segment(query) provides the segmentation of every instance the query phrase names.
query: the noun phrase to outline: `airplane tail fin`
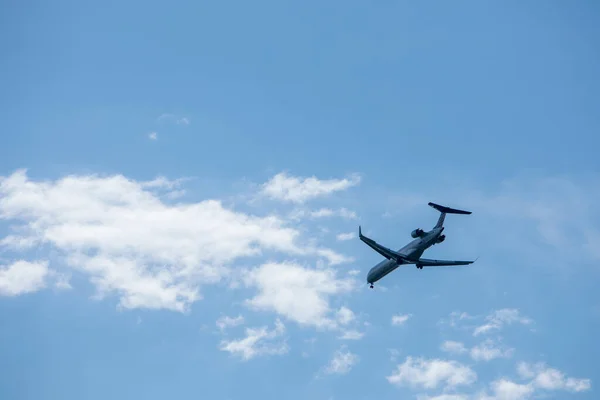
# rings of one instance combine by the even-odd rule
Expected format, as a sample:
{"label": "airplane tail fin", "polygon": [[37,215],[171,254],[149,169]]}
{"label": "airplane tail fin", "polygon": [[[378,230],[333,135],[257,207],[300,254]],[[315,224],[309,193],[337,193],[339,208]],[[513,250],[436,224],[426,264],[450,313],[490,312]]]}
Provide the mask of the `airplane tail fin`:
{"label": "airplane tail fin", "polygon": [[455,214],[468,215],[472,213],[473,212],[461,210],[448,207],[429,202],[428,205],[440,212],[441,214],[439,218],[437,223],[434,228],[438,228],[442,226],[444,222],[446,214]]}

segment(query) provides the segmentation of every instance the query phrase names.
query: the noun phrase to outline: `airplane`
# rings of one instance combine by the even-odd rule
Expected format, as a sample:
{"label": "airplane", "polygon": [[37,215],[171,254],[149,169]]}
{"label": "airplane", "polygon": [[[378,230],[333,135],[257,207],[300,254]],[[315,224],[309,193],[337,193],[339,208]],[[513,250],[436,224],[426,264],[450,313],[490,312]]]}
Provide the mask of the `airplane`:
{"label": "airplane", "polygon": [[392,250],[379,244],[373,240],[367,237],[362,234],[361,226],[359,226],[359,238],[371,248],[386,258],[372,268],[367,275],[367,283],[373,288],[375,283],[393,271],[401,265],[408,264],[415,264],[418,270],[424,267],[465,265],[474,263],[477,260],[471,261],[461,261],[439,260],[420,258],[424,251],[436,244],[442,243],[445,239],[443,223],[447,214],[455,214],[470,215],[470,211],[459,210],[429,202],[428,205],[435,209],[441,213],[436,224],[431,231],[426,232],[419,228],[412,231],[411,234],[414,240],[397,251]]}

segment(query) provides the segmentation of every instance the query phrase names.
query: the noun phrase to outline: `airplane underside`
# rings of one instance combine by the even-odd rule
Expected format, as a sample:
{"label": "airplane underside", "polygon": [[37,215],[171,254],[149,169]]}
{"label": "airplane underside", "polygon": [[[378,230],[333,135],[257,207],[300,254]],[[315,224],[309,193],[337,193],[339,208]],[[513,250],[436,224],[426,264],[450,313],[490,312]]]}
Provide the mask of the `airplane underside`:
{"label": "airplane underside", "polygon": [[416,269],[423,269],[426,265],[427,267],[454,266],[471,264],[475,261],[439,260],[421,258],[422,254],[430,247],[436,244],[441,243],[445,240],[446,236],[441,233],[445,230],[443,225],[446,214],[471,214],[471,212],[460,210],[438,205],[430,202],[429,205],[440,212],[440,216],[436,224],[433,229],[427,232],[422,229],[418,228],[412,231],[411,236],[415,239],[401,249],[397,251],[390,249],[363,235],[359,225],[359,239],[387,259],[382,261],[372,268],[367,275],[367,283],[374,289],[374,283],[381,279],[393,271],[401,265],[410,264],[415,264]]}
{"label": "airplane underside", "polygon": [[[383,273],[379,276],[372,282],[368,281],[367,283],[369,283],[371,289],[375,288],[374,287],[375,282],[380,280],[387,275],[392,272],[397,268],[403,265],[408,265],[412,264],[408,262],[403,262],[399,264],[396,264],[396,266],[392,267],[388,270]],[[418,269],[423,269],[423,265],[419,263],[415,263],[415,267]]]}

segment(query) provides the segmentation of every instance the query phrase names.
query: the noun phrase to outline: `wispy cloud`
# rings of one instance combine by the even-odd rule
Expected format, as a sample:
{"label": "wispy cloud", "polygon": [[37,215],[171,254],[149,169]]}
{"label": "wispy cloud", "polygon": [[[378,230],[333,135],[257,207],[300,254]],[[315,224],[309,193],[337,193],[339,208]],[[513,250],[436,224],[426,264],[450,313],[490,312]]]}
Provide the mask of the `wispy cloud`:
{"label": "wispy cloud", "polygon": [[150,132],[148,135],[148,137],[149,139],[154,141],[158,139],[158,135],[157,132]]}
{"label": "wispy cloud", "polygon": [[356,330],[346,330],[348,331],[344,331],[342,335],[338,337],[339,339],[344,340],[359,340],[363,338],[364,337],[364,333]]}
{"label": "wispy cloud", "polygon": [[358,175],[353,175],[348,178],[321,180],[314,176],[306,178],[300,177],[296,177],[289,175],[284,171],[276,175],[262,186],[262,194],[267,197],[272,199],[301,204],[319,197],[324,197],[339,191],[342,191],[359,184],[361,179]]}
{"label": "wispy cloud", "polygon": [[[443,394],[434,396],[424,395],[419,395],[417,396],[417,400],[470,400],[470,396],[469,395],[461,394]],[[479,398],[476,400],[488,400],[490,399]]]}
{"label": "wispy cloud", "polygon": [[338,241],[346,241],[354,239],[356,236],[357,235],[353,232],[349,232],[347,233],[341,233],[335,236]]}
{"label": "wispy cloud", "polygon": [[486,339],[486,340],[473,347],[469,350],[462,342],[452,341],[444,341],[440,347],[440,350],[451,354],[458,355],[468,353],[473,360],[478,361],[490,361],[499,358],[510,358],[514,353],[514,349],[505,346],[490,339]]}
{"label": "wispy cloud", "polygon": [[464,344],[460,342],[452,341],[444,341],[440,347],[441,350],[452,354],[460,354],[464,353],[468,351]]}
{"label": "wispy cloud", "polygon": [[223,340],[220,345],[220,349],[240,357],[242,360],[247,361],[257,356],[274,355],[282,355],[288,352],[289,348],[286,341],[280,339],[285,332],[285,326],[280,320],[276,320],[274,329],[270,330],[265,326],[258,328],[246,328],[246,338],[235,340]]}
{"label": "wispy cloud", "polygon": [[478,361],[490,361],[497,358],[510,358],[514,353],[514,349],[506,347],[501,344],[497,343],[490,339],[488,339],[483,342],[473,347],[470,351],[470,355],[473,360]]}
{"label": "wispy cloud", "polygon": [[485,317],[485,323],[475,328],[473,335],[476,336],[488,333],[492,331],[499,330],[504,326],[516,323],[527,325],[531,324],[533,322],[530,318],[522,316],[518,309],[501,309],[493,312],[489,315]]}
{"label": "wispy cloud", "polygon": [[162,121],[167,119],[171,119],[175,118],[175,115],[170,113],[162,113],[157,119],[157,121]]}
{"label": "wispy cloud", "polygon": [[182,125],[186,126],[190,124],[191,122],[189,117],[183,116],[178,116],[174,114],[169,113],[165,113],[160,115],[157,119],[158,122],[167,121],[173,122],[174,123],[178,125]]}
{"label": "wispy cloud", "polygon": [[233,327],[240,325],[244,323],[244,318],[241,314],[236,317],[222,316],[216,321],[216,325],[219,329],[219,330],[223,332],[224,330],[228,328]]}
{"label": "wispy cloud", "polygon": [[337,217],[345,219],[356,219],[357,217],[356,212],[349,210],[343,207],[339,209],[323,208],[316,210],[294,209],[290,214],[290,218],[295,220],[306,219],[317,219]]}
{"label": "wispy cloud", "polygon": [[452,328],[456,328],[461,327],[468,321],[478,318],[469,314],[465,312],[454,311],[450,313],[449,318],[442,318],[438,321],[438,325],[442,326],[446,325]]}
{"label": "wispy cloud", "polygon": [[399,314],[401,315],[396,315],[392,316],[391,320],[391,324],[395,326],[403,325],[408,319],[412,317],[412,314]]}
{"label": "wispy cloud", "polygon": [[349,351],[344,347],[342,347],[334,353],[334,354],[328,365],[325,367],[323,372],[326,374],[335,374],[340,375],[347,374],[352,368],[355,365],[359,362],[359,357],[355,354]]}
{"label": "wispy cloud", "polygon": [[450,314],[448,319],[443,318],[437,323],[440,325],[447,325],[453,328],[467,330],[472,330],[473,336],[478,336],[488,334],[499,331],[506,326],[517,324],[529,326],[535,322],[530,318],[521,314],[518,309],[504,308],[505,309],[494,310],[485,316],[477,315],[471,315],[465,312],[454,311]]}

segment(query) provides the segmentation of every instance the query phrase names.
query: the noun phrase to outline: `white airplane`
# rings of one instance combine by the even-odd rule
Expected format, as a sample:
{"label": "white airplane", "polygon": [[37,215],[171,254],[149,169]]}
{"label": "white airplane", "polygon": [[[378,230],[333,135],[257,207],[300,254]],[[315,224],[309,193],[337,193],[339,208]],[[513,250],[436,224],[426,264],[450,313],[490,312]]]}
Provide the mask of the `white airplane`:
{"label": "white airplane", "polygon": [[477,261],[461,261],[439,260],[420,258],[424,251],[433,245],[444,241],[446,236],[441,234],[445,228],[443,226],[446,214],[459,214],[468,215],[472,212],[450,208],[429,202],[428,205],[438,210],[441,214],[437,223],[431,231],[427,232],[419,228],[411,232],[411,236],[416,239],[397,251],[394,251],[379,244],[373,240],[363,235],[359,225],[359,238],[377,252],[387,259],[372,267],[367,276],[367,282],[372,289],[374,283],[393,271],[402,264],[415,264],[418,269],[425,267],[467,265]]}

